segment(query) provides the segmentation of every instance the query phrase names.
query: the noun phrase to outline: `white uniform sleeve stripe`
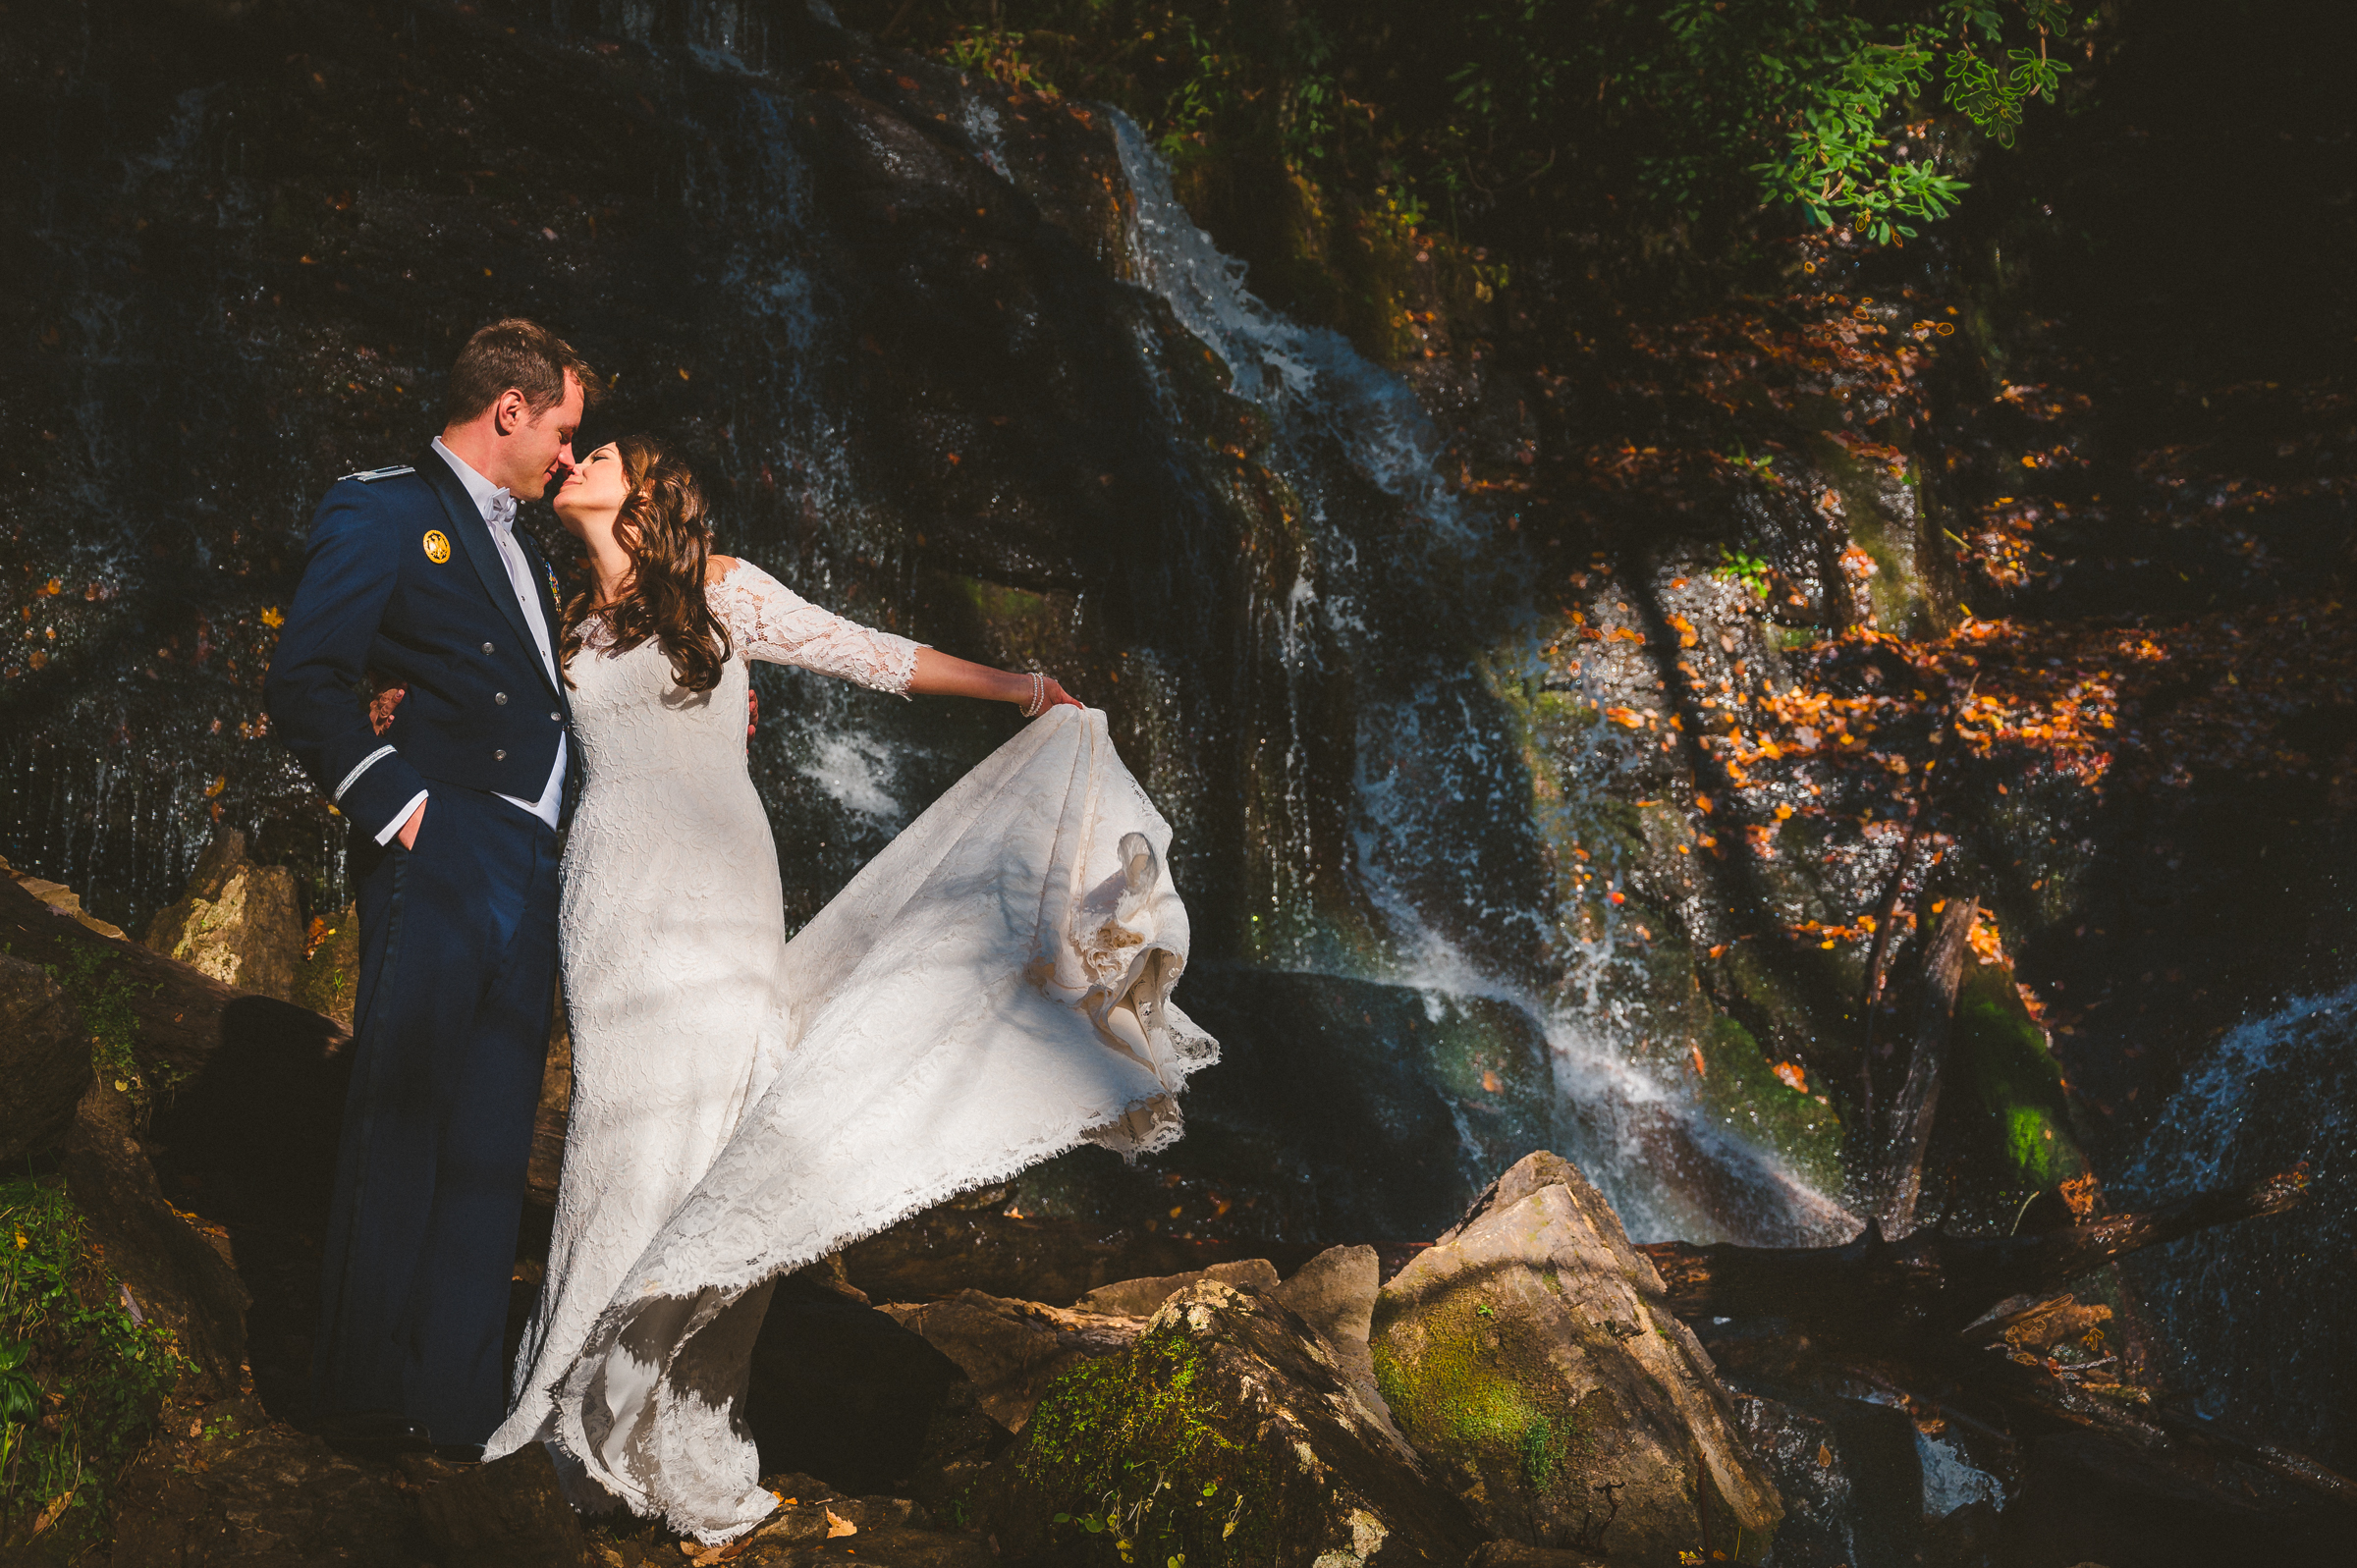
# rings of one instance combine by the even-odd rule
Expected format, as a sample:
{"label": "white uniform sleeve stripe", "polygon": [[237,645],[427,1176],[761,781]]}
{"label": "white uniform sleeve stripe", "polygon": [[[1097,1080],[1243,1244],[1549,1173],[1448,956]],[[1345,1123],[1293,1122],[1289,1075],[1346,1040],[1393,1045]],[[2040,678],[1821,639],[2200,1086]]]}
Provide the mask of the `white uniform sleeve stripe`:
{"label": "white uniform sleeve stripe", "polygon": [[383,758],[396,752],[396,746],[388,744],[382,746],[363,759],[342,780],[331,797],[339,805],[344,794],[356,780],[372,765]]}

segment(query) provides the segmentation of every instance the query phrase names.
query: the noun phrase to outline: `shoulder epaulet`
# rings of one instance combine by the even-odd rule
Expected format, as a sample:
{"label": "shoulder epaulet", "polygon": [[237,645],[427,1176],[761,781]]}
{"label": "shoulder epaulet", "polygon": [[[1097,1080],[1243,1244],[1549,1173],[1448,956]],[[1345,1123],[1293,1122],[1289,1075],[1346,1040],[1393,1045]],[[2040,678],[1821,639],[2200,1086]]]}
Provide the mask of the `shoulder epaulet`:
{"label": "shoulder epaulet", "polygon": [[359,471],[341,476],[342,480],[352,480],[368,483],[387,478],[415,472],[413,465],[394,465],[369,470]]}

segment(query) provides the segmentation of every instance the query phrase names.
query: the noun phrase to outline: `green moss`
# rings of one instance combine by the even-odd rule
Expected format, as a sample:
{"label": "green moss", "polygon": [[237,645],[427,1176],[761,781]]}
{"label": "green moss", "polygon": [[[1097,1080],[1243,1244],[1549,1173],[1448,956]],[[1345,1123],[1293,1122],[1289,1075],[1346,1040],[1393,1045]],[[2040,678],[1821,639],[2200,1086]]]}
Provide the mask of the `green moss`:
{"label": "green moss", "polygon": [[37,1540],[49,1556],[65,1561],[100,1532],[109,1492],[185,1367],[170,1331],[138,1323],[125,1305],[126,1293],[86,1236],[81,1216],[57,1177],[0,1182],[0,1540],[23,1540],[32,1521],[64,1498],[64,1506]]}
{"label": "green moss", "polygon": [[1460,1289],[1422,1309],[1416,1321],[1416,1343],[1406,1354],[1379,1322],[1371,1346],[1378,1385],[1397,1420],[1421,1449],[1468,1461],[1506,1461],[1530,1474],[1530,1466],[1543,1458],[1553,1467],[1571,1452],[1575,1434],[1572,1413],[1542,1402],[1543,1380],[1518,1375],[1522,1347],[1514,1343],[1514,1319],[1498,1320],[1492,1307]]}
{"label": "green moss", "polygon": [[2039,1189],[2082,1173],[2087,1162],[2071,1132],[2060,1069],[2037,1024],[2029,1018],[2013,989],[2010,970],[2002,966],[1968,964],[1956,1009],[1957,1059],[1969,1065],[1969,1079],[1989,1148],[1977,1152],[1980,1162],[1997,1166],[1987,1173],[2009,1191]]}
{"label": "green moss", "polygon": [[1080,1363],[1059,1378],[1032,1415],[1011,1459],[1017,1477],[1054,1520],[1052,1539],[1083,1560],[1161,1563],[1178,1554],[1198,1568],[1267,1561],[1275,1552],[1279,1477],[1262,1454],[1220,1430],[1229,1409],[1213,1390],[1206,1349],[1176,1324],[1150,1330],[1124,1355]]}

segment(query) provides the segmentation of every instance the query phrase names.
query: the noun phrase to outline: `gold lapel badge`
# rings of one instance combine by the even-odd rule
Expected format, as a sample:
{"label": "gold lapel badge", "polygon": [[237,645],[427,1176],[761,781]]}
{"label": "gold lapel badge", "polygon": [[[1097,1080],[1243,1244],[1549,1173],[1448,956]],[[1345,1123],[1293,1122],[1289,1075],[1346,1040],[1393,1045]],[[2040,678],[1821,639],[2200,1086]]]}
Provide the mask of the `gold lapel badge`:
{"label": "gold lapel badge", "polygon": [[444,564],[450,559],[451,549],[449,538],[441,530],[429,530],[424,534],[422,543],[427,558],[436,565]]}

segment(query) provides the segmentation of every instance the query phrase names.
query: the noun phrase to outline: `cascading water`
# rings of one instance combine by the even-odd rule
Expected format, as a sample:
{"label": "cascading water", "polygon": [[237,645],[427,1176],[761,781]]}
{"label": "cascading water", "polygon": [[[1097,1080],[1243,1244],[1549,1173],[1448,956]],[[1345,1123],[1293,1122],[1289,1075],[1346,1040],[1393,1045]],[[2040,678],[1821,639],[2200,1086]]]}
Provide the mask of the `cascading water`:
{"label": "cascading water", "polygon": [[[1268,611],[1284,629],[1277,653],[1290,676],[1307,681],[1336,659],[1357,677],[1353,800],[1342,804],[1355,856],[1344,870],[1378,912],[1377,940],[1351,947],[1317,927],[1316,866],[1306,839],[1283,846],[1300,860],[1285,883],[1299,892],[1299,907],[1271,912],[1287,929],[1268,956],[1311,968],[1326,966],[1416,989],[1438,1028],[1471,1004],[1508,1009],[1545,1041],[1562,1103],[1557,1136],[1612,1196],[1633,1234],[1844,1239],[1856,1222],[1776,1158],[1729,1136],[1625,1049],[1638,1020],[1606,994],[1631,944],[1608,900],[1600,931],[1573,935],[1551,962],[1482,962],[1449,927],[1511,949],[1515,932],[1546,946],[1560,919],[1541,893],[1481,873],[1500,853],[1536,856],[1541,846],[1512,740],[1502,732],[1480,672],[1460,656],[1463,640],[1487,639],[1479,657],[1493,682],[1547,680],[1518,581],[1525,564],[1497,519],[1466,504],[1439,468],[1448,444],[1408,384],[1365,359],[1341,333],[1294,323],[1250,293],[1241,267],[1195,225],[1174,195],[1168,171],[1132,121],[1109,110],[1132,196],[1127,235],[1132,272],[1227,368],[1230,390],[1266,412],[1272,428],[1269,463],[1291,492],[1307,541],[1294,579]],[[1595,736],[1569,774],[1581,790],[1622,790],[1614,747]],[[1655,1153],[1675,1145],[1681,1163],[1720,1166],[1696,1183],[1710,1198],[1670,1192]],[[1303,775],[1297,706],[1285,739],[1288,778]],[[1423,900],[1437,885],[1453,905],[1443,924]]]}

